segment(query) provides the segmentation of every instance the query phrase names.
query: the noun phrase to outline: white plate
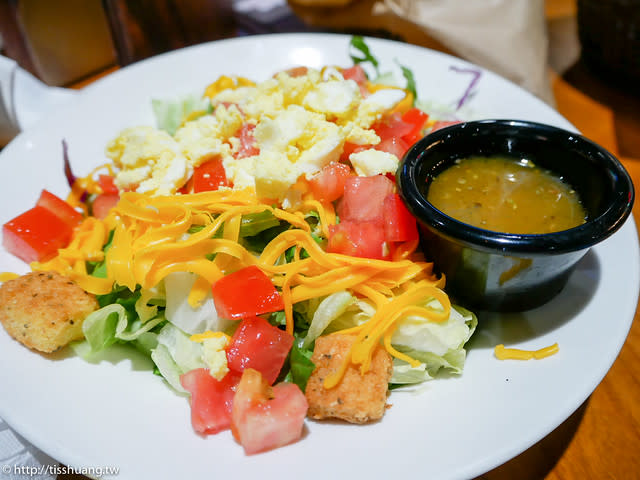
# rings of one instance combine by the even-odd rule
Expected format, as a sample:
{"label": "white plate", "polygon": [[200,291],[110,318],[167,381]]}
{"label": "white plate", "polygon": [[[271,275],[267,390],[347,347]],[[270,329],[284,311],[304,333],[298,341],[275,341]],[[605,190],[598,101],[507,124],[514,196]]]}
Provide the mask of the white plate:
{"label": "white plate", "polygon": [[[413,391],[394,391],[389,400],[392,405],[381,422],[363,426],[308,421],[303,441],[262,455],[247,457],[228,431],[202,439],[191,430],[188,401],[173,394],[143,359],[128,360],[114,354],[97,364],[90,364],[68,354],[55,356],[53,360],[26,350],[0,329],[0,383],[3,391],[0,416],[27,439],[59,461],[75,467],[119,467],[118,480],[149,478],[260,478],[278,476],[307,479],[345,477],[399,478],[402,473],[417,478],[457,479],[477,476],[512,458],[552,431],[590,395],[612,365],[627,335],[637,303],[639,280],[638,240],[631,218],[614,236],[591,250],[579,265],[562,294],[542,308],[517,315],[485,318],[471,343],[463,376],[435,380]],[[105,161],[104,146],[122,127],[153,123],[150,99],[200,91],[220,74],[238,74],[261,81],[280,69],[302,64],[317,67],[328,64],[349,66],[348,36],[300,34],[242,38],[206,44],[156,57],[123,69],[91,85],[71,103],[14,140],[0,155],[0,222],[5,222],[33,205],[43,186],[60,195],[68,193],[62,169],[61,140],[66,138],[75,172],[82,175]],[[453,106],[463,93],[471,77],[452,71],[450,66],[471,67],[461,60],[413,46],[370,38],[367,42],[386,70],[398,71],[396,61],[413,69],[420,97]],[[472,116],[528,119],[574,129],[565,119],[538,99],[492,73],[484,71],[468,106]],[[556,343],[561,347],[557,355],[537,362],[498,361],[492,353],[496,343],[535,349]],[[2,250],[0,254],[0,271],[26,271],[26,267]]]}

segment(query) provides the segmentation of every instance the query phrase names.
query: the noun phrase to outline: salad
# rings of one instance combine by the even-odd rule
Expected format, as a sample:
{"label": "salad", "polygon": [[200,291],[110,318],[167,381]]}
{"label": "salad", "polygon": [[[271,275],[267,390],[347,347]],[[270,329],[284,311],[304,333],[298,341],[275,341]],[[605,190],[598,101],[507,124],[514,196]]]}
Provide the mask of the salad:
{"label": "salad", "polygon": [[205,88],[203,95],[153,103],[158,125],[123,129],[105,148],[109,162],[82,178],[76,178],[65,153],[65,171],[72,189],[66,201],[44,190],[36,206],[3,225],[3,246],[28,263],[40,279],[35,291],[13,288],[8,274],[0,295],[29,296],[29,302],[45,291],[61,276],[96,302],[92,309],[84,298],[70,306],[64,321],[38,329],[36,339],[27,307],[19,314],[0,306],[0,320],[10,334],[32,348],[46,352],[69,344],[78,354],[87,358],[115,344],[127,344],[151,357],[157,373],[176,392],[189,399],[193,429],[203,436],[230,429],[249,455],[298,441],[306,418],[337,418],[359,424],[381,419],[389,390],[427,381],[443,370],[456,374],[463,372],[466,345],[478,322],[472,313],[451,303],[444,290],[445,281],[418,251],[418,229],[395,189],[394,174],[405,151],[426,132],[456,120],[432,118],[420,105],[410,69],[401,66],[405,84],[399,86],[390,74],[379,74],[379,64],[360,37],[352,38],[353,67],[328,66],[321,70],[302,67],[278,73],[263,82],[223,75]]}

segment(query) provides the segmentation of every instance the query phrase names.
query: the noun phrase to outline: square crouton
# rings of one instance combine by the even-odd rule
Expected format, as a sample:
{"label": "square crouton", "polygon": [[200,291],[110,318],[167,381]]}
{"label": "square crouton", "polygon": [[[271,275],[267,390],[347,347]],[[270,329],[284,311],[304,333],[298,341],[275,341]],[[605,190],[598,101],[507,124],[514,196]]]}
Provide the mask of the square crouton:
{"label": "square crouton", "polygon": [[359,365],[350,364],[339,384],[330,389],[325,389],[323,382],[327,376],[338,371],[357,336],[335,334],[317,338],[312,359],[316,367],[308,381],[305,394],[309,405],[308,416],[315,419],[339,418],[348,422],[360,424],[381,419],[384,414],[388,390],[388,385],[392,372],[392,358],[381,346],[376,347],[372,359],[370,370],[362,376]]}
{"label": "square crouton", "polygon": [[33,272],[3,283],[0,289],[0,322],[12,337],[29,348],[46,353],[52,352],[66,345],[71,341],[83,338],[82,325],[86,316],[98,309],[99,305],[94,295],[88,293],[69,279],[55,272]]}

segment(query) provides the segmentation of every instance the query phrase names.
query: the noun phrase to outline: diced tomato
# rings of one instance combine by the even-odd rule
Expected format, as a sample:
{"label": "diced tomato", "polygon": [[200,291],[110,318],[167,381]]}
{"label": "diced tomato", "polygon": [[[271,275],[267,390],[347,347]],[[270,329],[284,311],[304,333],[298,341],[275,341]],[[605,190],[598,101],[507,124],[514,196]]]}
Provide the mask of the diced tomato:
{"label": "diced tomato", "polygon": [[213,299],[218,315],[224,318],[237,320],[284,309],[284,303],[282,298],[267,275],[256,266],[252,265],[239,270],[223,277],[212,286]]}
{"label": "diced tomato", "polygon": [[208,370],[203,368],[198,368],[181,375],[180,380],[183,387],[190,393],[191,419],[192,425],[195,431],[201,434],[214,434],[231,427],[232,406],[236,386],[240,380],[240,376],[230,372],[220,381],[211,376]]}
{"label": "diced tomato", "polygon": [[387,118],[383,121],[374,125],[373,128],[381,139],[381,141],[375,148],[379,150],[389,152],[401,159],[408,149],[422,137],[422,133],[429,117],[426,113],[415,107],[410,109],[402,115],[395,113]]}
{"label": "diced tomato", "polygon": [[120,198],[118,194],[99,194],[93,201],[91,207],[93,216],[99,219],[105,219],[109,212],[118,202]]}
{"label": "diced tomato", "polygon": [[381,139],[382,140],[393,138],[401,138],[405,135],[411,132],[413,128],[411,124],[404,121],[402,117],[399,113],[394,113],[386,118],[381,122],[374,124],[373,128]]}
{"label": "diced tomato", "polygon": [[77,211],[69,204],[64,200],[44,189],[43,189],[36,205],[46,208],[68,225],[72,229],[76,227],[83,219],[83,215]]}
{"label": "diced tomato", "polygon": [[341,70],[342,75],[345,80],[349,80],[350,79],[354,81],[359,85],[365,85],[367,80],[367,76],[364,70],[361,65],[355,64],[357,65],[347,68]]}
{"label": "diced tomato", "polygon": [[245,370],[237,387],[233,403],[231,429],[235,438],[243,447],[246,454],[255,454],[283,446],[296,441],[301,437],[308,408],[308,404],[304,394],[297,385],[290,383],[281,383],[275,386],[271,387],[258,371],[249,368]]}
{"label": "diced tomato", "polygon": [[418,239],[418,232],[415,218],[411,214],[398,194],[394,193],[385,198],[383,208],[383,220],[385,240],[389,242],[403,242]]}
{"label": "diced tomato", "polygon": [[370,144],[365,146],[354,144],[349,142],[345,142],[343,148],[340,158],[340,162],[345,162],[349,161],[349,158],[352,153],[357,153],[357,152],[371,148]]}
{"label": "diced tomato", "polygon": [[255,138],[253,134],[254,128],[255,130],[255,125],[249,124],[244,124],[239,130],[236,134],[240,141],[240,148],[235,157],[239,159],[242,158],[258,155],[260,151],[256,144]]}
{"label": "diced tomato", "polygon": [[392,137],[382,140],[377,146],[376,144],[375,149],[393,154],[399,159],[402,159],[410,146],[406,141],[399,137]]}
{"label": "diced tomato", "polygon": [[414,107],[405,112],[402,117],[402,121],[412,126],[412,129],[401,138],[410,146],[412,145],[422,138],[422,133],[429,118],[428,114],[419,109]]}
{"label": "diced tomato", "polygon": [[98,178],[98,183],[101,189],[102,189],[102,193],[109,194],[117,194],[120,192],[114,182],[114,177],[110,175],[104,174],[100,174]]}
{"label": "diced tomato", "polygon": [[346,179],[344,190],[344,194],[338,207],[338,211],[341,221],[345,220],[349,220],[361,222],[366,221],[381,221],[382,217],[382,212],[384,199],[395,190],[395,186],[391,180],[383,175],[368,176],[370,177],[356,176],[351,176]]}
{"label": "diced tomato", "polygon": [[458,120],[453,120],[451,121],[436,121],[433,125],[431,130],[432,132],[445,127],[456,124],[461,122]]}
{"label": "diced tomato", "polygon": [[235,332],[226,350],[228,367],[230,370],[240,373],[247,368],[252,368],[260,372],[271,385],[276,380],[280,371],[293,344],[294,338],[291,334],[272,325],[261,317],[255,317],[243,320]]}
{"label": "diced tomato", "polygon": [[351,175],[351,170],[349,166],[342,163],[332,162],[327,165],[316,175],[308,181],[310,189],[314,197],[319,200],[325,202],[331,202],[336,200],[342,196],[344,192],[344,188],[347,178]]}
{"label": "diced tomato", "polygon": [[193,175],[193,192],[198,193],[198,192],[218,190],[221,186],[227,187],[232,186],[227,179],[226,172],[223,165],[221,157],[217,156],[216,157],[203,163],[195,168]]}
{"label": "diced tomato", "polygon": [[337,253],[364,258],[381,259],[387,259],[389,254],[385,240],[383,227],[381,221],[366,221],[360,222],[345,220],[335,225],[329,226],[329,238],[327,247],[327,251],[331,253]]}
{"label": "diced tomato", "polygon": [[44,261],[54,256],[59,248],[65,248],[71,239],[73,229],[64,221],[45,207],[38,205],[4,224],[3,229],[3,245],[7,251],[28,263],[35,261]]}

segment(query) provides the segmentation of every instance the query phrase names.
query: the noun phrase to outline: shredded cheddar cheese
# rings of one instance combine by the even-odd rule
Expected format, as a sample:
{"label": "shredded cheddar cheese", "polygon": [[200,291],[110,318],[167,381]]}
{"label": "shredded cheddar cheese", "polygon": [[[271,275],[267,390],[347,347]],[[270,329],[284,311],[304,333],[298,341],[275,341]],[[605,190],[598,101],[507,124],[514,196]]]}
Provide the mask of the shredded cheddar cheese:
{"label": "shredded cheddar cheese", "polygon": [[526,350],[511,348],[507,348],[502,344],[496,345],[494,351],[495,356],[499,359],[502,360],[512,359],[519,360],[542,359],[555,354],[559,351],[559,347],[557,343],[551,345],[537,350]]}
{"label": "shredded cheddar cheese", "polygon": [[243,77],[222,75],[215,81],[206,87],[204,94],[205,97],[213,98],[216,95],[222,91],[228,89],[234,89],[247,86],[254,86],[255,82]]}
{"label": "shredded cheddar cheese", "polygon": [[[444,278],[433,275],[432,265],[413,255],[418,243],[410,241],[401,246],[393,261],[377,260],[325,252],[311,235],[311,229],[304,212],[317,211],[323,233],[336,221],[334,209],[315,200],[305,200],[301,211],[289,211],[260,203],[252,190],[223,190],[171,196],[153,196],[132,192],[123,193],[119,202],[103,221],[89,216],[77,229],[70,245],[49,262],[32,264],[33,270],[55,270],[70,277],[91,294],[109,293],[114,285],[124,286],[133,291],[140,285],[142,292],[139,309],[146,318],[156,313],[145,301],[152,297],[150,291],[172,272],[192,272],[198,276],[188,296],[188,303],[194,307],[201,304],[212,285],[226,274],[254,264],[268,275],[283,297],[287,332],[294,333],[293,304],[345,290],[371,301],[377,310],[369,321],[344,333],[353,333],[357,336],[347,360],[359,366],[363,374],[369,370],[374,349],[381,343],[392,356],[405,360],[414,366],[421,363],[391,347],[391,337],[398,323],[409,316],[419,316],[435,322],[445,321],[449,316],[452,305],[443,290]],[[249,251],[240,242],[241,216],[266,211],[291,225],[267,244],[259,256]],[[99,262],[105,260],[106,279],[90,275],[86,268],[86,261]],[[346,361],[343,369],[325,380],[326,389],[338,384],[347,366]],[[434,299],[440,304],[437,309],[420,306]],[[285,253],[293,247],[293,261],[284,262]],[[208,338],[208,334],[190,337],[196,342]],[[111,245],[102,252],[111,233]]]}
{"label": "shredded cheddar cheese", "polygon": [[207,339],[218,338],[224,338],[227,342],[231,339],[226,333],[217,331],[215,332],[208,330],[208,331],[198,334],[191,335],[189,338],[190,340],[199,343],[205,342],[203,341]]}
{"label": "shredded cheddar cheese", "polygon": [[19,275],[15,273],[11,272],[1,272],[0,275],[0,282],[5,282],[19,277]]}

